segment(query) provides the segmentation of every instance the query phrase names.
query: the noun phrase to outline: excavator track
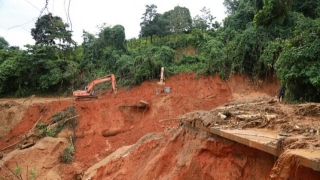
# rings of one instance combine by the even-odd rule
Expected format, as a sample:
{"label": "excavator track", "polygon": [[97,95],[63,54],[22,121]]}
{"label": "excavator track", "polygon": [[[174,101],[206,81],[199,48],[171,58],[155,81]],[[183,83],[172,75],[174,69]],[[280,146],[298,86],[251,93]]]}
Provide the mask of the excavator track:
{"label": "excavator track", "polygon": [[98,99],[98,96],[78,96],[80,97],[76,97],[75,100],[78,101],[86,101],[94,99]]}

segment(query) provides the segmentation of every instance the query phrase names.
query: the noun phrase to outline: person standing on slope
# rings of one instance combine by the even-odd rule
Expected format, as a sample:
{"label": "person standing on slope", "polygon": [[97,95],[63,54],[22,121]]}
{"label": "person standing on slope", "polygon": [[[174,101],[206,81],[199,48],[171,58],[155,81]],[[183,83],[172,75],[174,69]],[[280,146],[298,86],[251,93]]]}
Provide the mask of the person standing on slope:
{"label": "person standing on slope", "polygon": [[279,102],[283,102],[282,101],[285,95],[286,88],[283,84],[282,87],[281,85],[277,92],[278,94],[278,98]]}

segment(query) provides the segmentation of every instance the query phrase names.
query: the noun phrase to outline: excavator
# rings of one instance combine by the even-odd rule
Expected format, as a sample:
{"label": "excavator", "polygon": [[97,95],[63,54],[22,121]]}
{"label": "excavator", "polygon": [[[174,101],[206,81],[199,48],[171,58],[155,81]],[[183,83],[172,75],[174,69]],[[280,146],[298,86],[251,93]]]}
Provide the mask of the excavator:
{"label": "excavator", "polygon": [[77,98],[75,100],[87,99],[98,98],[98,96],[94,95],[94,87],[95,85],[100,83],[105,82],[111,81],[112,85],[112,89],[115,94],[117,91],[116,86],[116,82],[115,75],[113,74],[108,75],[103,77],[101,77],[90,82],[88,86],[85,87],[85,90],[78,90],[73,92],[73,96]]}

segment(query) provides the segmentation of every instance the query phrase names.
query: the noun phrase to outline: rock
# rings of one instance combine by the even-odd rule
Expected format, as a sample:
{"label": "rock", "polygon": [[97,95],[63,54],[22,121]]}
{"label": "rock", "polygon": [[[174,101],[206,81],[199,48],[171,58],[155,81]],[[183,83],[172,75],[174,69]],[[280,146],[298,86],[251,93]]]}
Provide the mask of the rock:
{"label": "rock", "polygon": [[106,137],[113,136],[117,135],[117,134],[125,132],[125,130],[114,128],[115,129],[110,128],[112,129],[106,129],[101,132],[102,136]]}
{"label": "rock", "polygon": [[45,150],[46,148],[45,144],[41,142],[39,142],[38,141],[37,146],[36,148],[41,150]]}
{"label": "rock", "polygon": [[218,115],[222,120],[226,119],[227,117],[227,116],[219,112]]}
{"label": "rock", "polygon": [[317,131],[317,130],[312,128],[311,130],[310,128],[310,133],[316,133]]}

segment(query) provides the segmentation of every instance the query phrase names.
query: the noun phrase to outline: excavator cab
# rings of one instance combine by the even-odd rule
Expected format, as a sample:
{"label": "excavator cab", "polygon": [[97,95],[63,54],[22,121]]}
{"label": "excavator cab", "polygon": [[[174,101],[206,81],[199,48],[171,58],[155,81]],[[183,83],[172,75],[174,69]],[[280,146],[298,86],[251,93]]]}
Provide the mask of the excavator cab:
{"label": "excavator cab", "polygon": [[[86,90],[88,93],[89,90],[89,86],[86,86],[85,88],[85,92]],[[95,94],[95,90],[93,89],[92,88],[91,95],[94,95]]]}

